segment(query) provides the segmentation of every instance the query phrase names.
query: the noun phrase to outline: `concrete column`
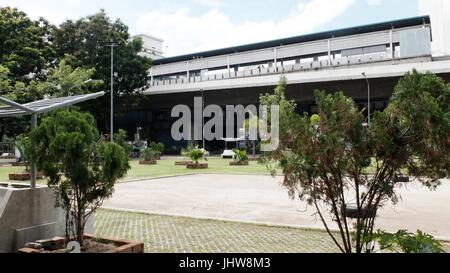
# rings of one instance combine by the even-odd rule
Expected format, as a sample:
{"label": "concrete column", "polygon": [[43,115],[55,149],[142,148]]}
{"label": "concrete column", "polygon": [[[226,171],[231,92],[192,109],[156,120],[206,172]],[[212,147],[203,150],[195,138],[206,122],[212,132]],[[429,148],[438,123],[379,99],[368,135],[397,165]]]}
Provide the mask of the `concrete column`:
{"label": "concrete column", "polygon": [[186,67],[187,75],[186,73],[187,77],[187,81],[189,82],[190,74],[189,61],[187,61],[186,63]]}
{"label": "concrete column", "polygon": [[[32,162],[31,167],[31,174],[30,172],[31,178],[31,188],[36,188],[36,182],[37,172],[36,163],[34,162]],[[33,129],[37,127],[37,114],[32,114],[31,119],[31,129]]]}
{"label": "concrete column", "polygon": [[327,42],[328,42],[328,65],[331,65],[331,41],[329,38]]}
{"label": "concrete column", "polygon": [[151,79],[150,84],[152,87],[154,83],[153,68],[153,67],[151,67],[150,72]]}
{"label": "concrete column", "polygon": [[227,58],[227,66],[229,78],[231,76],[230,63],[230,55],[228,55]]}
{"label": "concrete column", "polygon": [[278,71],[277,62],[277,48],[274,48],[274,59],[275,71],[277,72]]}
{"label": "concrete column", "polygon": [[390,42],[391,54],[391,58],[394,59],[395,55],[395,50],[393,44],[393,31],[391,28],[390,33]]}

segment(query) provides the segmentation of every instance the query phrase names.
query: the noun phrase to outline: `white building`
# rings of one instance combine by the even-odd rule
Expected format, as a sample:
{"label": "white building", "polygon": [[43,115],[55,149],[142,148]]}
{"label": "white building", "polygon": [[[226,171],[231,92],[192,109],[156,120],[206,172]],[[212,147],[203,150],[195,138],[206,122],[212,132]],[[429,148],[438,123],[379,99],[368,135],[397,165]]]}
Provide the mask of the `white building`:
{"label": "white building", "polygon": [[450,55],[450,0],[419,0],[419,11],[421,15],[430,15],[431,19],[432,29],[433,38],[432,47],[433,56],[437,56]]}
{"label": "white building", "polygon": [[161,39],[156,37],[145,34],[139,34],[141,35],[137,35],[137,36],[142,38],[144,44],[143,45],[143,50],[141,54],[150,58],[154,60],[163,58],[164,56],[164,52],[163,48],[164,40]]}

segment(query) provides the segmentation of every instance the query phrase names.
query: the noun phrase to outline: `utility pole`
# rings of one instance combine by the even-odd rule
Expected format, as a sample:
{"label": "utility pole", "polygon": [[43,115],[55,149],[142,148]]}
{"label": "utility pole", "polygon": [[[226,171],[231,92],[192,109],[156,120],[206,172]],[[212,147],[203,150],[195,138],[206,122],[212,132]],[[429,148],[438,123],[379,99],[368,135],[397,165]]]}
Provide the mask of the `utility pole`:
{"label": "utility pole", "polygon": [[114,47],[118,47],[119,46],[113,43],[112,44],[107,46],[111,48],[111,90],[110,113],[110,138],[111,142],[114,142],[114,92]]}

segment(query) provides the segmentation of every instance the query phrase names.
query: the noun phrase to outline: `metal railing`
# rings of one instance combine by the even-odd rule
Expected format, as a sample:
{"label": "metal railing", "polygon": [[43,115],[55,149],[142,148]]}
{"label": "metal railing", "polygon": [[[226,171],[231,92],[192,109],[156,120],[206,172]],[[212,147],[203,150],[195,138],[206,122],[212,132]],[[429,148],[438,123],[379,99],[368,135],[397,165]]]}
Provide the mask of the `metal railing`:
{"label": "metal railing", "polygon": [[261,76],[276,74],[307,71],[312,71],[343,66],[361,64],[365,64],[384,61],[391,60],[390,54],[386,53],[378,53],[361,56],[344,57],[328,60],[315,61],[309,62],[278,66],[264,67],[262,66],[258,68],[238,71],[231,71],[228,73],[208,74],[200,76],[193,76],[188,78],[185,76],[169,79],[153,79],[153,86],[165,86],[177,84],[183,84],[207,81],[222,80],[228,79]]}
{"label": "metal railing", "polygon": [[7,153],[8,154],[14,154],[15,152],[15,143],[13,142],[0,142],[0,157],[3,154]]}

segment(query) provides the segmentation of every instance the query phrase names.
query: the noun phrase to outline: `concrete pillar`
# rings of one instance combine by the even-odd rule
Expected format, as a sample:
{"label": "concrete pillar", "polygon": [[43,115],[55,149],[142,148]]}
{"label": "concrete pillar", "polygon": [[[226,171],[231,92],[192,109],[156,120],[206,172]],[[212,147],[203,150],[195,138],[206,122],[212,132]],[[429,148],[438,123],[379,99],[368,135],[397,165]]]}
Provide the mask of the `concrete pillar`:
{"label": "concrete pillar", "polygon": [[[30,172],[31,178],[31,188],[36,188],[36,181],[37,173],[36,164],[34,161],[31,165],[31,174]],[[37,114],[33,113],[31,117],[31,129],[33,129],[37,127]]]}

